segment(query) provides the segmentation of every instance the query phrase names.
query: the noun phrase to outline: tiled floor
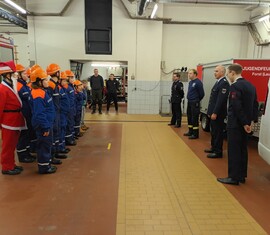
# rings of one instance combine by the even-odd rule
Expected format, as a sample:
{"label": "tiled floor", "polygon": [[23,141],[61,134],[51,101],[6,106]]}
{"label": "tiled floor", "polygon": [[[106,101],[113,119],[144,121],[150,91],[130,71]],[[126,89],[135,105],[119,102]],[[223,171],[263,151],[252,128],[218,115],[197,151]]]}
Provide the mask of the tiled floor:
{"label": "tiled floor", "polygon": [[123,123],[121,156],[117,228],[117,235],[170,235],[193,234],[246,234],[267,234],[228,191],[225,187],[217,182],[216,178],[181,139],[176,134],[172,129],[162,123]]}
{"label": "tiled floor", "polygon": [[[165,118],[158,115],[129,115],[122,113],[116,115],[113,111],[109,114],[86,114],[86,124],[91,127],[72,149],[68,157],[58,169],[57,174],[42,176],[36,173],[37,167],[36,163],[28,164],[23,164],[25,171],[19,176],[1,176],[0,201],[0,235],[37,235],[41,234],[60,235],[173,235],[191,234],[196,235],[204,234],[208,235],[229,234],[241,235],[252,234],[267,234],[245,209],[241,205],[248,209],[269,232],[266,219],[262,220],[258,213],[263,214],[269,219],[268,201],[270,189],[268,177],[269,166],[257,160],[252,159],[249,170],[251,173],[246,184],[239,186],[225,186],[216,182],[216,176],[226,176],[226,155],[217,161],[206,159],[202,149],[209,145],[209,135],[202,132],[200,140],[190,141],[183,138],[183,132],[187,129],[185,120],[183,127],[176,130],[168,126],[169,118]],[[250,155],[258,158],[255,145]],[[243,196],[254,201],[242,200]],[[262,194],[261,198],[255,195]]]}

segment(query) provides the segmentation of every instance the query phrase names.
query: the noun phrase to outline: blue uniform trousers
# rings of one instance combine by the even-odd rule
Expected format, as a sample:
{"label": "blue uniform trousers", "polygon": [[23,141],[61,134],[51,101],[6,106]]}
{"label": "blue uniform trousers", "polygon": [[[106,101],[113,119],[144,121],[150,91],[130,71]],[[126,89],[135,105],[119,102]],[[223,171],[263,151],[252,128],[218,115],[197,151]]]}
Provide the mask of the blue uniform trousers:
{"label": "blue uniform trousers", "polygon": [[43,132],[39,130],[36,130],[37,142],[37,155],[38,169],[40,173],[45,172],[50,168],[51,155],[51,151],[53,140],[52,129],[51,129],[48,136],[43,136]]}

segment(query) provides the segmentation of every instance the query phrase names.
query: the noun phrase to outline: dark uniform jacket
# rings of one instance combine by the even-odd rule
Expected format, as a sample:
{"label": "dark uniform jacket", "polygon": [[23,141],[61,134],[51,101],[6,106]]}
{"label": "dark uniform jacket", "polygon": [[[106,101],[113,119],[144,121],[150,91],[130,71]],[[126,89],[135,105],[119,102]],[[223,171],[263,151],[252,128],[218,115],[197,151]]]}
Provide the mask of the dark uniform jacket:
{"label": "dark uniform jacket", "polygon": [[245,125],[250,125],[252,121],[258,121],[258,106],[256,90],[254,86],[249,82],[243,78],[239,78],[236,82],[231,85],[230,90],[229,98],[228,119],[227,128],[237,128],[242,127]]}
{"label": "dark uniform jacket", "polygon": [[197,78],[195,79],[190,81],[188,86],[188,90],[187,97],[188,101],[198,102],[202,100],[205,94],[204,91],[202,82]]}
{"label": "dark uniform jacket", "polygon": [[110,79],[106,81],[106,86],[108,94],[109,93],[117,93],[117,92],[119,89],[119,82],[116,80],[110,80]]}
{"label": "dark uniform jacket", "polygon": [[181,103],[181,99],[182,100],[184,96],[183,83],[181,81],[177,80],[178,81],[174,81],[171,88],[171,103]]}
{"label": "dark uniform jacket", "polygon": [[228,81],[227,80],[225,76],[224,78],[223,78],[216,82],[211,91],[211,93],[208,106],[207,114],[211,116],[214,112],[215,115],[216,113],[218,117],[225,118],[227,114],[227,102],[229,91],[230,86]]}

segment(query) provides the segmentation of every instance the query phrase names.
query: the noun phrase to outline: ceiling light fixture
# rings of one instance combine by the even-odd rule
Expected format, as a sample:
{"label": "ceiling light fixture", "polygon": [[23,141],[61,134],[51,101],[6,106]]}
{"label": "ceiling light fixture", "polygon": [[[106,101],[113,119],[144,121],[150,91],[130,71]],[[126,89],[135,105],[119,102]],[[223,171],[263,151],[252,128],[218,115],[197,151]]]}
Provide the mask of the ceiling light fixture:
{"label": "ceiling light fixture", "polygon": [[120,67],[120,65],[118,64],[104,64],[94,63],[90,65],[93,67]]}
{"label": "ceiling light fixture", "polygon": [[26,14],[27,12],[27,11],[12,1],[10,0],[5,0],[5,2],[6,2],[13,7],[21,12],[21,13]]}
{"label": "ceiling light fixture", "polygon": [[155,4],[155,5],[151,14],[150,18],[153,19],[156,13],[158,8],[158,4]]}

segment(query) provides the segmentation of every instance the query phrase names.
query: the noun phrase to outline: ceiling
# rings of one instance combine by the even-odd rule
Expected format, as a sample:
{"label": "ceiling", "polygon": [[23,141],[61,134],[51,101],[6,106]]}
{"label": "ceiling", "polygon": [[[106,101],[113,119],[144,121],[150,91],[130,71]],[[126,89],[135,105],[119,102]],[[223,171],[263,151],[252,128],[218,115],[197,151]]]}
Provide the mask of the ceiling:
{"label": "ceiling", "polygon": [[[41,15],[52,16],[61,16],[68,7],[74,0],[13,0],[14,2],[22,7],[28,11],[28,15],[33,15],[37,16]],[[233,1],[229,0],[191,0],[187,1],[181,0],[151,0],[151,1],[163,3],[168,4],[177,4],[186,2],[191,4],[211,2],[215,3],[219,2],[223,5],[225,1],[229,4],[235,5],[235,3],[241,3],[246,6],[251,5],[256,6],[256,3],[263,2],[263,3],[268,2],[270,3],[270,1],[264,0],[237,0]],[[1,17],[0,20],[0,33],[27,33],[27,29],[22,28],[15,23],[13,23]],[[21,14],[13,8],[8,5],[4,0],[0,0],[0,11],[8,12],[8,13],[13,15],[14,17],[13,21],[22,21],[27,22],[27,18],[25,15]],[[147,0],[128,0],[131,2],[135,2],[139,3],[144,1],[147,2]]]}
{"label": "ceiling", "polygon": [[[57,15],[62,15],[64,10],[66,9],[73,0],[14,0],[12,1],[27,10],[29,16],[30,15]],[[4,13],[5,14],[10,14],[14,17],[11,19],[14,21],[12,22],[2,17],[0,17],[0,33],[14,34],[15,33],[27,33],[27,29],[24,28],[18,25],[17,21],[22,21],[27,22],[27,16],[22,14],[11,7],[3,0],[0,0],[0,11]],[[13,22],[17,22],[17,24],[13,23]]]}

